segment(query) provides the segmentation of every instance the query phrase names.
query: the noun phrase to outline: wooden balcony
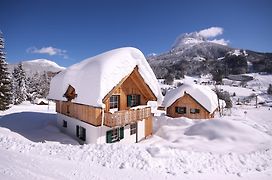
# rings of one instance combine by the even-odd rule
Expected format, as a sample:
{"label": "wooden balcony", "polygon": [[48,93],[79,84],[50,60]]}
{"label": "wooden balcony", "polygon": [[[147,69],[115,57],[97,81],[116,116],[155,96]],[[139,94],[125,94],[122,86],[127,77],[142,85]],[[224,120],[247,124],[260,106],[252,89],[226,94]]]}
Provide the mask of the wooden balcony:
{"label": "wooden balcony", "polygon": [[137,107],[129,110],[124,110],[118,111],[114,113],[105,113],[105,117],[104,124],[105,125],[109,127],[121,126],[132,123],[136,122],[143,119],[151,116],[151,109],[150,107],[146,107],[137,109]]}

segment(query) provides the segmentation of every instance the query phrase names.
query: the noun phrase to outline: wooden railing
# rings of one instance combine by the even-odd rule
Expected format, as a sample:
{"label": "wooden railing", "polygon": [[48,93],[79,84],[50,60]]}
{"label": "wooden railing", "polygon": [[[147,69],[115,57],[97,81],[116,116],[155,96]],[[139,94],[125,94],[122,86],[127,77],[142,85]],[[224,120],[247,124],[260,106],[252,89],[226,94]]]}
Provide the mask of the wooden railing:
{"label": "wooden railing", "polygon": [[151,108],[149,107],[144,107],[146,108],[136,109],[134,111],[134,109],[118,111],[114,113],[105,113],[105,116],[104,125],[109,126],[107,127],[123,126],[123,125],[133,123],[143,119],[151,116]]}

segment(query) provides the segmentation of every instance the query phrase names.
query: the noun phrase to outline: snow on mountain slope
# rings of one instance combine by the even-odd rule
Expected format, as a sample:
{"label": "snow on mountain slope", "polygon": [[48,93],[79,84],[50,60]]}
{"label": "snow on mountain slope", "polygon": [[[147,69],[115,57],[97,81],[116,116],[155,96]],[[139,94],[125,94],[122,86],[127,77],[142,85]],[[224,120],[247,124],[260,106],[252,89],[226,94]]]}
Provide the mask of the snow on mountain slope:
{"label": "snow on mountain slope", "polygon": [[[40,74],[40,73],[47,72],[58,72],[65,69],[65,68],[60,66],[56,63],[52,61],[45,59],[35,59],[37,60],[22,61],[22,64],[25,71],[28,76],[35,74],[36,72]],[[14,67],[18,65],[18,63],[14,64],[9,64],[8,67],[10,72],[12,72]]]}

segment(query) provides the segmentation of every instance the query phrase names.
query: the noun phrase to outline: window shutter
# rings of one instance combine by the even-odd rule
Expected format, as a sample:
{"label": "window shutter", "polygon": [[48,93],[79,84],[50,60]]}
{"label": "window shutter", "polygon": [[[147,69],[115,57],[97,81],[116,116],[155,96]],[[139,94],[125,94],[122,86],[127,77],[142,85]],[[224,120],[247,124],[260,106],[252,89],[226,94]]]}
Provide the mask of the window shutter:
{"label": "window shutter", "polygon": [[119,136],[120,140],[124,138],[124,127],[120,127],[120,135]]}
{"label": "window shutter", "polygon": [[76,129],[76,136],[79,137],[79,126],[77,124]]}
{"label": "window shutter", "polygon": [[140,95],[137,95],[137,105],[140,105]]}
{"label": "window shutter", "polygon": [[131,95],[127,95],[127,107],[131,107],[131,102],[132,96]]}
{"label": "window shutter", "polygon": [[112,130],[110,130],[106,132],[106,143],[112,143]]}
{"label": "window shutter", "polygon": [[84,128],[82,128],[82,138],[81,138],[84,142],[86,139],[86,129]]}

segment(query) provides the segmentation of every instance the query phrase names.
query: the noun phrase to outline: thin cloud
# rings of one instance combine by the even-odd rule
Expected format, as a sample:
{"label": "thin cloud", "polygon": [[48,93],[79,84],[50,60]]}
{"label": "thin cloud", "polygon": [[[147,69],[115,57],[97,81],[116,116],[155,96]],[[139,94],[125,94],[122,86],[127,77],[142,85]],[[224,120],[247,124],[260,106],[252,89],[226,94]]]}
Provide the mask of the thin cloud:
{"label": "thin cloud", "polygon": [[215,37],[219,35],[223,34],[223,28],[219,27],[211,27],[206,29],[205,29],[198,32],[200,35],[206,38],[210,38]]}
{"label": "thin cloud", "polygon": [[226,46],[228,45],[229,41],[230,40],[220,39],[213,39],[215,40],[211,40],[209,41],[217,44],[220,44]]}
{"label": "thin cloud", "polygon": [[27,49],[28,54],[29,53],[36,54],[46,54],[51,56],[56,55],[61,56],[66,59],[68,58],[67,51],[65,50],[60,49],[49,46],[50,47],[43,47],[39,49],[35,47],[31,47]]}

